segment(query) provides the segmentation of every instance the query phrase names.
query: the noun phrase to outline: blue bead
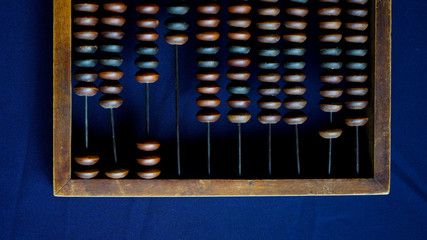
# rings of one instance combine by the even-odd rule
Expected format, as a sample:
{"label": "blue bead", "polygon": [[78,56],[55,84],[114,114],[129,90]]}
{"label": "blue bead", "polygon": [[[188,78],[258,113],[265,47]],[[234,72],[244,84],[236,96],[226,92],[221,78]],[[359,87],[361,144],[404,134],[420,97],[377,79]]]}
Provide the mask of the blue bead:
{"label": "blue bead", "polygon": [[367,66],[367,63],[361,62],[349,62],[351,63],[346,63],[346,68],[354,70],[365,70]]}
{"label": "blue bead", "polygon": [[117,54],[104,54],[100,59],[99,61],[101,65],[106,66],[114,67],[118,67],[123,63],[123,59]]}
{"label": "blue bead", "polygon": [[258,63],[258,67],[262,69],[270,70],[277,69],[280,65],[279,61],[275,58],[272,57],[268,58],[261,58]]}
{"label": "blue bead", "polygon": [[271,47],[265,47],[258,50],[258,54],[261,56],[268,57],[275,57],[279,55],[280,53],[280,49],[277,48],[273,46]]}
{"label": "blue bead", "polygon": [[166,28],[171,31],[184,31],[188,29],[189,25],[189,24],[185,19],[178,17],[171,17],[173,18],[168,18],[164,23]]}
{"label": "blue bead", "polygon": [[284,67],[285,69],[296,70],[301,70],[305,67],[306,63],[303,61],[289,61],[284,63]]}
{"label": "blue bead", "polygon": [[283,49],[283,53],[284,55],[293,56],[303,56],[305,54],[306,50],[305,48],[299,47],[294,47],[292,48],[285,48]]}
{"label": "blue bead", "polygon": [[76,52],[81,53],[95,53],[97,51],[98,47],[95,45],[91,45],[87,44],[89,45],[85,45],[75,46],[74,48]]}
{"label": "blue bead", "polygon": [[186,14],[189,10],[189,6],[182,1],[174,1],[170,3],[166,6],[166,10],[169,14],[176,15],[182,15]]}
{"label": "blue bead", "polygon": [[250,52],[251,48],[250,46],[241,44],[232,44],[228,45],[228,50],[230,53],[237,54],[248,54]]}
{"label": "blue bead", "polygon": [[202,68],[216,68],[219,64],[219,62],[217,58],[215,57],[202,56],[197,59],[197,65]]}
{"label": "blue bead", "polygon": [[95,67],[97,65],[98,61],[98,60],[91,55],[85,56],[84,55],[79,58],[74,60],[73,61],[74,65],[78,67]]}
{"label": "blue bead", "polygon": [[220,48],[217,44],[211,43],[200,43],[196,48],[197,53],[202,54],[213,55],[218,53],[220,49]]}
{"label": "blue bead", "polygon": [[159,48],[155,43],[151,42],[142,42],[138,44],[137,44],[135,48],[135,51],[140,55],[154,55],[158,53],[159,49]]}
{"label": "blue bead", "polygon": [[320,54],[324,56],[337,56],[341,55],[342,51],[342,49],[338,48],[324,48],[320,50]]}
{"label": "blue bead", "polygon": [[351,49],[346,51],[346,55],[351,56],[358,56],[362,57],[366,55],[368,52],[368,50],[366,49]]}
{"label": "blue bead", "polygon": [[244,81],[231,81],[227,86],[226,88],[229,93],[234,95],[237,94],[248,94],[250,90],[250,87],[248,83]]}
{"label": "blue bead", "polygon": [[341,69],[342,67],[342,62],[337,62],[331,61],[333,62],[323,62],[321,63],[321,67],[325,69]]}
{"label": "blue bead", "polygon": [[137,58],[135,62],[136,67],[140,68],[141,69],[152,69],[156,68],[159,64],[159,63],[158,59],[152,56],[141,56]]}

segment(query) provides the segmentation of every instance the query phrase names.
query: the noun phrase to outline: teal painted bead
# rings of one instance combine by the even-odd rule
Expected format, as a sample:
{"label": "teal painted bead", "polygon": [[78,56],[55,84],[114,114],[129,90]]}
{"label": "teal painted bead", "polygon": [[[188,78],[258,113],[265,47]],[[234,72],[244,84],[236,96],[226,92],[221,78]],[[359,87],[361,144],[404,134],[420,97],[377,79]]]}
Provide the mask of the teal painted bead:
{"label": "teal painted bead", "polygon": [[320,64],[321,68],[326,69],[332,69],[330,70],[337,69],[341,69],[343,64],[342,62],[330,61],[325,61]]}
{"label": "teal painted bead", "polygon": [[173,1],[166,6],[166,10],[169,14],[176,15],[184,15],[188,12],[190,8],[189,7],[185,2],[177,0]]}
{"label": "teal painted bead", "polygon": [[104,66],[117,67],[121,66],[123,62],[123,58],[119,55],[116,53],[112,53],[108,54],[104,54],[100,57],[99,62],[100,64]]}
{"label": "teal painted bead", "polygon": [[82,55],[77,58],[73,60],[74,65],[78,67],[82,67],[87,68],[95,67],[97,65],[98,61],[95,57],[96,56],[90,55]]}
{"label": "teal painted bead", "polygon": [[342,49],[338,48],[323,48],[320,50],[320,54],[324,56],[340,56],[342,52]]}
{"label": "teal painted bead", "polygon": [[294,70],[302,70],[305,66],[306,64],[303,58],[292,58],[294,59],[290,59],[284,62],[284,64],[283,64],[285,69]]}
{"label": "teal painted bead", "polygon": [[207,55],[209,56],[200,56],[197,60],[197,65],[202,68],[216,68],[219,64],[219,60],[215,56],[211,56]]}
{"label": "teal painted bead", "polygon": [[159,49],[158,45],[152,42],[142,42],[138,44],[137,44],[135,48],[136,53],[140,55],[155,55],[158,53]]}
{"label": "teal painted bead", "polygon": [[272,70],[277,69],[280,65],[280,64],[279,60],[273,57],[265,57],[260,59],[259,59],[258,63],[258,67],[265,70]]}
{"label": "teal painted bead", "polygon": [[137,67],[141,69],[153,69],[157,67],[158,67],[159,63],[158,59],[153,56],[139,56],[135,61],[136,68]]}
{"label": "teal painted bead", "polygon": [[258,51],[258,55],[265,57],[275,57],[279,55],[281,50],[274,45],[271,46],[267,45],[266,46],[262,46]]}
{"label": "teal painted bead", "polygon": [[109,41],[101,44],[100,47],[101,51],[105,52],[116,53],[120,53],[123,49],[124,48],[123,44],[119,41]]}
{"label": "teal painted bead", "polygon": [[308,2],[308,0],[290,0],[290,1],[298,3],[302,3],[303,4]]}
{"label": "teal painted bead", "polygon": [[244,95],[249,93],[250,91],[250,87],[248,83],[244,81],[231,81],[227,86],[226,88],[229,93],[234,95],[235,94],[242,94]]}
{"label": "teal painted bead", "polygon": [[76,52],[81,53],[87,54],[94,53],[98,50],[98,46],[97,45],[89,44],[83,44],[81,45],[75,46],[74,49]]}
{"label": "teal painted bead", "polygon": [[212,55],[217,54],[219,52],[220,48],[217,44],[213,43],[208,43],[202,42],[204,43],[199,43],[196,47],[196,49],[197,53],[201,54]]}
{"label": "teal painted bead", "polygon": [[346,51],[346,55],[351,56],[357,56],[361,57],[365,56],[368,52],[368,50],[366,49],[351,49]]}
{"label": "teal painted bead", "polygon": [[249,45],[240,43],[233,43],[228,45],[228,50],[230,53],[237,54],[248,54],[250,52],[251,48]]}
{"label": "teal painted bead", "polygon": [[290,48],[284,48],[283,50],[283,54],[289,56],[303,56],[305,54],[306,50],[305,48],[301,47],[294,47]]}
{"label": "teal painted bead", "polygon": [[367,63],[363,62],[349,62],[351,63],[346,63],[346,68],[354,70],[365,70],[367,67]]}
{"label": "teal painted bead", "polygon": [[184,19],[180,17],[171,17],[166,20],[165,23],[164,22],[166,28],[171,31],[184,31],[188,29],[189,25],[189,23]]}

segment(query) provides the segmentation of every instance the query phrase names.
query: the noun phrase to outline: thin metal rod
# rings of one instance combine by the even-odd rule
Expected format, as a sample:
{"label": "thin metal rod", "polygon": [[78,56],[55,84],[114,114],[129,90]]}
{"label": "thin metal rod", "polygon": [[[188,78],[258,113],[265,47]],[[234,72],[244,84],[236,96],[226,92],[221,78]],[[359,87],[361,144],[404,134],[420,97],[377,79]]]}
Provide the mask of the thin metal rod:
{"label": "thin metal rod", "polygon": [[359,135],[358,126],[355,127],[356,135],[356,151],[355,149],[356,153],[356,171],[358,175],[359,173]]}
{"label": "thin metal rod", "polygon": [[332,138],[330,138],[329,141],[329,148],[328,163],[328,173],[330,176],[331,172],[331,168],[332,152]]}
{"label": "thin metal rod", "polygon": [[179,111],[179,67],[178,47],[179,46],[175,45],[175,102],[176,122],[176,129],[177,155],[177,161],[178,173],[179,177],[181,175],[180,156],[180,130]]}
{"label": "thin metal rod", "polygon": [[88,96],[84,96],[84,113],[85,129],[85,147],[87,151],[88,149]]}
{"label": "thin metal rod", "polygon": [[334,113],[330,112],[330,123],[334,122],[333,121],[333,114]]}
{"label": "thin metal rod", "polygon": [[242,159],[242,151],[241,134],[241,123],[236,124],[238,125],[238,153],[239,169],[239,176],[241,176],[242,170],[241,172],[242,165],[241,167]]}
{"label": "thin metal rod", "polygon": [[298,126],[299,125],[295,124],[295,133],[296,153],[297,167],[298,175],[300,175],[300,162],[299,145],[299,139]]}
{"label": "thin metal rod", "polygon": [[115,164],[119,163],[118,162],[117,157],[116,140],[115,134],[114,119],[114,115],[113,108],[110,108],[110,112],[111,126],[112,134],[113,150]]}
{"label": "thin metal rod", "polygon": [[207,157],[208,171],[208,175],[212,174],[211,173],[211,144],[210,127],[210,122],[207,122]]}
{"label": "thin metal rod", "polygon": [[150,134],[150,116],[149,105],[150,107],[149,98],[150,100],[149,95],[149,83],[146,83],[146,110],[145,108],[146,112],[146,135],[149,136]]}
{"label": "thin metal rod", "polygon": [[268,153],[269,169],[269,175],[271,175],[272,169],[272,137],[271,124],[268,124]]}

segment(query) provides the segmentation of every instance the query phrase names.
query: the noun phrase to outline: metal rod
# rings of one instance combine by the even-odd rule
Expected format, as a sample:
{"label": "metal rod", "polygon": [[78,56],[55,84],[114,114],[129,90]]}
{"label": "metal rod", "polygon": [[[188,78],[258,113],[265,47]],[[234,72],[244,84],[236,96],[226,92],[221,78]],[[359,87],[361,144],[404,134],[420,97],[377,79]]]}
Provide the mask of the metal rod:
{"label": "metal rod", "polygon": [[299,125],[295,124],[295,133],[296,149],[296,153],[297,167],[298,175],[300,175],[300,162],[299,145],[299,139],[298,126]]}
{"label": "metal rod", "polygon": [[239,169],[239,176],[241,176],[242,170],[241,172],[242,165],[241,167],[242,158],[242,154],[241,137],[241,123],[236,124],[238,125],[238,153]]}
{"label": "metal rod", "polygon": [[150,107],[149,98],[150,100],[149,95],[149,83],[146,83],[146,110],[145,108],[146,112],[146,135],[149,136],[150,134],[150,116],[149,105]]}
{"label": "metal rod", "polygon": [[269,169],[269,175],[271,175],[272,169],[272,137],[271,124],[268,124],[268,153]]}
{"label": "metal rod", "polygon": [[331,172],[331,168],[332,152],[332,138],[330,138],[329,141],[329,148],[328,163],[328,173],[330,176]]}
{"label": "metal rod", "polygon": [[211,173],[211,144],[210,127],[210,122],[207,122],[207,157],[208,171],[208,175],[212,174]]}
{"label": "metal rod", "polygon": [[175,102],[176,122],[176,131],[177,151],[177,161],[178,173],[179,177],[181,175],[180,156],[180,130],[179,111],[179,76],[178,47],[179,46],[175,45]]}
{"label": "metal rod", "polygon": [[114,115],[113,108],[110,108],[110,114],[111,124],[112,136],[113,148],[113,152],[115,164],[119,163],[118,162],[117,157],[116,140],[115,134],[114,119]]}
{"label": "metal rod", "polygon": [[85,129],[85,147],[87,151],[88,149],[88,96],[84,96],[84,113]]}
{"label": "metal rod", "polygon": [[355,127],[356,135],[356,151],[355,149],[356,153],[356,171],[358,175],[359,173],[359,135],[358,126]]}

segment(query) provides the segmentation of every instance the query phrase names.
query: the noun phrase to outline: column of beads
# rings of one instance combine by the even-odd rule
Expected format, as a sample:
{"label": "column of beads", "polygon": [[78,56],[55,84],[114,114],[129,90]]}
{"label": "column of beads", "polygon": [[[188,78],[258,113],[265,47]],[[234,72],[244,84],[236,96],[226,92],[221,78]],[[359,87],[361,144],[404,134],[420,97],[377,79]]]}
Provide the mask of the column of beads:
{"label": "column of beads", "polygon": [[227,60],[227,65],[231,66],[226,75],[231,81],[227,86],[227,90],[232,96],[228,99],[227,104],[232,108],[227,115],[228,120],[232,123],[236,123],[238,127],[238,153],[239,177],[242,173],[241,162],[242,164],[241,143],[241,124],[249,121],[251,117],[250,113],[246,109],[250,104],[250,99],[245,95],[250,91],[250,87],[246,82],[250,77],[250,72],[246,69],[250,64],[250,60],[247,55],[251,49],[247,42],[250,39],[251,35],[247,28],[251,25],[251,20],[246,16],[251,12],[251,7],[246,1],[240,0],[236,1],[232,1],[228,8],[230,16],[227,22],[230,27],[231,27],[227,35],[231,41],[227,48],[231,56]]}
{"label": "column of beads", "polygon": [[284,115],[283,119],[287,124],[295,126],[295,142],[297,169],[298,176],[301,172],[300,167],[299,142],[298,125],[303,124],[307,119],[307,115],[301,110],[306,106],[307,102],[302,96],[306,91],[306,87],[301,83],[305,80],[306,76],[303,70],[306,64],[305,60],[303,57],[306,51],[304,43],[308,37],[304,31],[306,29],[307,23],[304,19],[308,13],[308,9],[304,4],[309,0],[289,0],[289,7],[286,8],[286,12],[284,24],[285,28],[285,33],[283,37],[285,44],[283,51],[285,56],[284,67],[286,71],[283,76],[283,78],[286,83],[283,89],[284,94],[288,96],[283,100],[283,104],[289,111]]}
{"label": "column of beads", "polygon": [[103,81],[99,87],[100,91],[104,94],[99,100],[100,106],[106,109],[110,109],[110,115],[113,149],[114,167],[104,172],[107,177],[115,179],[124,178],[129,172],[128,168],[118,168],[118,162],[116,142],[114,122],[114,114],[113,109],[120,107],[124,101],[122,99],[118,94],[122,91],[123,87],[119,82],[123,75],[123,71],[118,67],[122,65],[123,60],[119,53],[122,51],[123,47],[121,40],[124,36],[124,31],[120,28],[125,24],[125,19],[121,14],[125,12],[128,6],[123,2],[119,1],[111,1],[113,2],[104,3],[103,8],[105,11],[105,15],[101,18],[104,28],[101,32],[103,42],[101,45],[102,54],[100,58],[100,63],[103,67],[99,72],[99,76]]}
{"label": "column of beads", "polygon": [[346,0],[349,4],[346,9],[348,20],[344,23],[348,31],[344,39],[348,44],[346,48],[345,53],[347,56],[345,79],[347,83],[345,90],[345,94],[349,96],[345,103],[346,108],[350,110],[350,114],[345,119],[346,124],[351,127],[355,127],[355,149],[356,173],[359,174],[359,128],[365,125],[368,121],[368,117],[363,113],[363,109],[367,108],[368,102],[365,97],[368,92],[368,88],[365,84],[368,78],[368,73],[366,72],[367,64],[366,59],[368,52],[368,46],[365,44],[368,38],[367,33],[367,29],[369,26],[367,19],[368,11],[365,7],[367,0]]}
{"label": "column of beads", "polygon": [[277,17],[280,12],[280,8],[276,5],[277,1],[267,0],[260,0],[260,6],[257,10],[260,20],[256,23],[257,27],[260,31],[260,38],[256,38],[260,44],[258,51],[259,58],[258,63],[258,67],[261,71],[258,75],[258,79],[261,83],[258,88],[258,92],[262,97],[257,101],[258,107],[262,109],[257,116],[259,121],[263,124],[268,124],[268,170],[270,176],[272,172],[272,139],[271,132],[272,124],[275,124],[281,120],[281,114],[276,110],[281,107],[281,101],[276,97],[281,91],[280,87],[276,82],[272,82],[264,78],[265,75],[278,74],[277,69],[280,65],[280,63],[277,57],[280,53],[280,49],[278,48],[276,40],[265,42],[265,35],[273,34],[280,28],[281,24]]}
{"label": "column of beads", "polygon": [[342,81],[343,77],[340,71],[342,64],[340,57],[342,50],[338,45],[342,38],[342,34],[338,31],[341,26],[341,22],[338,17],[341,13],[341,8],[336,5],[340,0],[320,0],[321,6],[318,11],[320,18],[319,27],[322,33],[319,37],[319,39],[322,44],[320,51],[322,57],[321,66],[324,71],[320,74],[320,79],[325,85],[320,88],[320,95],[325,98],[320,101],[319,105],[322,111],[329,113],[329,120],[330,124],[319,131],[319,135],[323,138],[329,140],[328,169],[328,174],[331,175],[332,153],[332,140],[340,137],[342,133],[342,129],[332,125],[333,121],[333,113],[340,111],[342,108],[342,103],[337,99],[344,93],[338,85]]}
{"label": "column of beads", "polygon": [[[197,47],[197,51],[200,55],[197,60],[197,64],[200,69],[198,73],[208,73],[219,77],[219,74],[216,68],[219,64],[219,60],[215,55],[219,50],[219,46],[216,42],[220,35],[216,28],[219,25],[220,21],[216,14],[218,14],[220,10],[220,5],[215,1],[211,1],[204,1],[197,7],[197,11],[202,15],[197,19],[197,24],[200,28],[196,34],[196,37],[200,42]],[[197,105],[202,108],[197,113],[197,118],[201,123],[206,123],[207,129],[207,155],[208,175],[211,175],[211,169],[210,124],[215,122],[220,118],[220,113],[215,108],[219,106],[220,100],[215,94],[219,92],[220,86],[214,81],[203,77],[198,79],[201,81],[197,87],[197,91],[201,94],[196,101]]]}
{"label": "column of beads", "polygon": [[159,64],[158,59],[154,56],[159,52],[159,47],[153,42],[158,39],[159,35],[155,30],[159,24],[158,19],[154,16],[159,10],[159,6],[155,3],[148,1],[144,1],[144,2],[136,6],[136,11],[141,14],[136,21],[136,26],[140,28],[135,36],[139,42],[135,48],[136,51],[139,56],[135,62],[136,65],[140,70],[134,75],[137,82],[145,84],[146,92],[146,99],[145,103],[146,111],[146,137],[137,142],[137,148],[143,153],[136,158],[137,163],[145,167],[137,171],[138,176],[145,179],[150,179],[158,177],[160,174],[160,170],[152,167],[156,165],[160,162],[161,156],[157,151],[161,144],[154,138],[150,136],[150,132],[149,89],[150,84],[155,83],[159,78],[159,73],[154,70]]}
{"label": "column of beads", "polygon": [[77,177],[85,179],[95,178],[99,173],[99,169],[92,167],[86,167],[96,164],[99,160],[99,156],[90,152],[89,151],[88,128],[88,97],[94,96],[98,92],[98,88],[94,83],[96,80],[98,75],[94,69],[98,61],[95,55],[98,47],[94,40],[98,37],[98,32],[92,28],[96,26],[99,18],[94,15],[97,11],[99,7],[97,4],[88,2],[82,2],[73,4],[73,17],[74,29],[73,33],[74,39],[73,43],[75,54],[73,57],[73,62],[77,69],[74,73],[74,78],[78,82],[73,88],[75,94],[84,97],[84,111],[85,133],[85,151],[74,156],[74,161],[80,165],[85,166],[74,170]]}

